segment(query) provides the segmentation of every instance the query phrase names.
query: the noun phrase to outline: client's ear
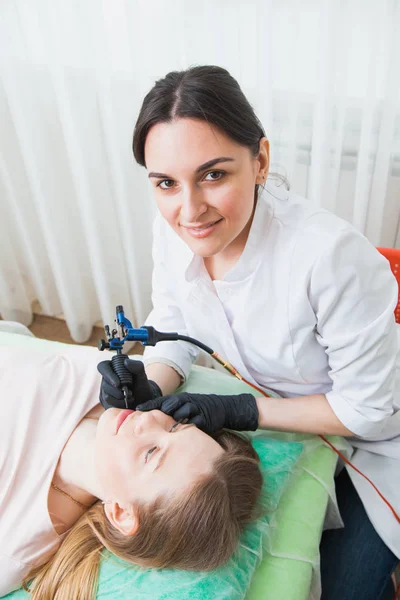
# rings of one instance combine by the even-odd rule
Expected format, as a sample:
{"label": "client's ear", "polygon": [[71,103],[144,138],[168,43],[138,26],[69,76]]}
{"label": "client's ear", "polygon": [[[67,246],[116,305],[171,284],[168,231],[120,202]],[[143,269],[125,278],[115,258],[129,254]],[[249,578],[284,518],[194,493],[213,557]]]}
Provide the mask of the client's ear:
{"label": "client's ear", "polygon": [[104,507],[106,516],[112,525],[124,535],[128,536],[132,536],[137,532],[139,525],[138,517],[134,508],[133,507],[123,508],[116,502],[111,502],[104,505]]}

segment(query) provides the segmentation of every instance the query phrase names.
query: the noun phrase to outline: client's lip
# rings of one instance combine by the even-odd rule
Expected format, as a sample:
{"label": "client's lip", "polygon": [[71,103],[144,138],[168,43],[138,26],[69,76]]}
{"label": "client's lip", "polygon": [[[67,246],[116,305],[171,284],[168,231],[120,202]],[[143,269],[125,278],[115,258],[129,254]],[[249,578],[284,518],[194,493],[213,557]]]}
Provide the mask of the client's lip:
{"label": "client's lip", "polygon": [[118,431],[122,424],[131,414],[135,412],[135,411],[129,409],[125,409],[121,411],[117,418],[116,431],[116,435],[118,432]]}

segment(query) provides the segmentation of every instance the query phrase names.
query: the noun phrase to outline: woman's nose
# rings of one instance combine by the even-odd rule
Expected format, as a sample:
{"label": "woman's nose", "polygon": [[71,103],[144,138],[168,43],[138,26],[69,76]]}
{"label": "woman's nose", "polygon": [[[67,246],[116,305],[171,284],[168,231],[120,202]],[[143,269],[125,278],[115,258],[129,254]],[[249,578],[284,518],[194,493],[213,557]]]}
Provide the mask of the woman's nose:
{"label": "woman's nose", "polygon": [[184,225],[188,225],[192,223],[197,223],[200,216],[207,211],[208,206],[201,194],[195,191],[191,190],[187,190],[183,197],[182,201],[180,215],[181,213],[181,219]]}

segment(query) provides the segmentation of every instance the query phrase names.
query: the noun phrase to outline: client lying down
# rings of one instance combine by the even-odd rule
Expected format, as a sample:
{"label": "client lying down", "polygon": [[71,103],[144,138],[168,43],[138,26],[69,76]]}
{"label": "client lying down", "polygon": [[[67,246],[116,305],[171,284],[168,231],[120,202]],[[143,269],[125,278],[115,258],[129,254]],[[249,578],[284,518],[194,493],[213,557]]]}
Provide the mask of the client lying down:
{"label": "client lying down", "polygon": [[56,597],[94,600],[101,552],[104,547],[125,561],[146,567],[164,567],[208,571],[226,562],[234,551],[244,526],[258,516],[258,504],[262,481],[258,458],[250,443],[235,433],[224,431],[211,437],[193,425],[176,423],[173,418],[159,411],[133,412],[121,423],[122,410],[113,407],[105,412],[98,400],[101,377],[96,368],[100,354],[93,349],[73,346],[59,354],[0,347],[0,390],[2,406],[0,428],[0,597],[22,586],[30,589],[32,600],[44,600]]}

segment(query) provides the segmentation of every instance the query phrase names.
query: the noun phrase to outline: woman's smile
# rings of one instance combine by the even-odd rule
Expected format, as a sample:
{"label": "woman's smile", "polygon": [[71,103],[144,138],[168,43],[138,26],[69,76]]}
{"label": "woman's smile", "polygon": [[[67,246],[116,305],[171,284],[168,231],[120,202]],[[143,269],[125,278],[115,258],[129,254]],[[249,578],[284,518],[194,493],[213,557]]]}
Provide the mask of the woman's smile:
{"label": "woman's smile", "polygon": [[204,226],[200,228],[186,227],[185,228],[190,235],[197,238],[204,238],[208,236],[212,233],[217,229],[219,224],[223,221],[223,218],[220,218],[220,219],[209,225],[204,227]]}

